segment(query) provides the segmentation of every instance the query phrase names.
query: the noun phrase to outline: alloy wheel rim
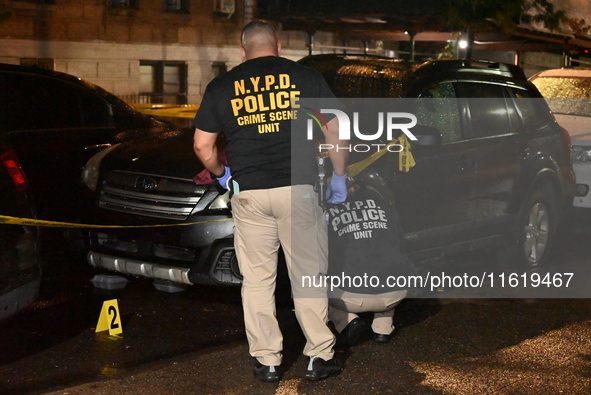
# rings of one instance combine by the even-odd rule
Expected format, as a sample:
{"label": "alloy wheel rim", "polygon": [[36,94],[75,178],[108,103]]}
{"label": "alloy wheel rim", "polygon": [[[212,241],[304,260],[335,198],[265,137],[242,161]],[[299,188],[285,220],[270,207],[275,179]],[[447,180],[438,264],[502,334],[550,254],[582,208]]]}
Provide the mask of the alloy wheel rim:
{"label": "alloy wheel rim", "polygon": [[528,221],[525,227],[525,234],[524,251],[528,260],[532,264],[537,265],[542,257],[547,248],[549,239],[549,229],[550,221],[547,208],[543,203],[538,202],[531,207],[528,218]]}

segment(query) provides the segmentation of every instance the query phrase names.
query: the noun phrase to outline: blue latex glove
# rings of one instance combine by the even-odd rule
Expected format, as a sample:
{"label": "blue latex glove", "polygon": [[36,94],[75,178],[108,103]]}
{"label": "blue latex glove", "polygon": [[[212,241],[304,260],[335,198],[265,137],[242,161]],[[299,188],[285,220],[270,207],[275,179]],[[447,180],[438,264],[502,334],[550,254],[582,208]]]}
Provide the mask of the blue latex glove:
{"label": "blue latex glove", "polygon": [[216,178],[220,185],[221,186],[227,190],[230,190],[230,184],[232,177],[231,172],[229,167],[224,166],[224,171],[222,175],[222,176]]}
{"label": "blue latex glove", "polygon": [[345,201],[347,197],[347,186],[346,182],[348,177],[346,174],[342,176],[338,176],[333,172],[332,176],[327,189],[326,194],[327,202],[333,204],[337,204],[341,203]]}

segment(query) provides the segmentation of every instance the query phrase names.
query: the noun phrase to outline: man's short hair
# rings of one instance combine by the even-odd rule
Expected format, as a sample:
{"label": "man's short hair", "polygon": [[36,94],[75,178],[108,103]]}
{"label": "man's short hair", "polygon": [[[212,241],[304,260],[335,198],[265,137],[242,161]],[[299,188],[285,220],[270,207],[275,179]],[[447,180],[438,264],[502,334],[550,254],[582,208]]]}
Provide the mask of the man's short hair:
{"label": "man's short hair", "polygon": [[252,34],[259,32],[260,33],[266,33],[269,37],[273,39],[276,46],[277,42],[277,38],[276,31],[273,25],[269,21],[261,19],[255,19],[247,24],[243,29],[241,35],[241,43],[242,47],[246,49],[247,42],[247,38]]}

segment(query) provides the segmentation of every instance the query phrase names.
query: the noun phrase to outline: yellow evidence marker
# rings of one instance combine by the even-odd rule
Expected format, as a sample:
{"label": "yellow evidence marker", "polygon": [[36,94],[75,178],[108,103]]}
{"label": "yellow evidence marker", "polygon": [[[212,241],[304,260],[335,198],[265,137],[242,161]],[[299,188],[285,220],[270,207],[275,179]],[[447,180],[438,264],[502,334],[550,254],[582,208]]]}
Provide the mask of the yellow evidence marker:
{"label": "yellow evidence marker", "polygon": [[108,330],[110,336],[117,335],[122,333],[122,328],[119,311],[117,299],[104,301],[101,311],[95,332],[96,333]]}

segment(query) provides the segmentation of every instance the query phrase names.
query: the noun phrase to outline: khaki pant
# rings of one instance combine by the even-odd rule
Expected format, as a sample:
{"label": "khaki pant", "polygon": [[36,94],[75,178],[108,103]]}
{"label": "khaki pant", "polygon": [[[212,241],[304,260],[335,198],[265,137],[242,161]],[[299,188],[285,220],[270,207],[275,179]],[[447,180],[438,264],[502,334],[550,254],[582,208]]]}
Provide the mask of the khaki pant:
{"label": "khaki pant", "polygon": [[374,312],[374,317],[372,323],[372,329],[374,333],[389,335],[394,331],[393,319],[395,311],[395,307],[405,298],[407,291],[395,291],[384,294],[362,294],[345,291],[338,289],[334,289],[329,294],[329,317],[332,322],[339,333],[354,319],[358,317],[355,313],[370,312]]}
{"label": "khaki pant", "polygon": [[243,276],[242,294],[245,325],[250,354],[263,364],[275,366],[281,364],[283,340],[276,317],[274,296],[276,281],[278,252],[280,244],[284,251],[294,300],[295,313],[307,341],[303,353],[308,356],[318,356],[326,360],[333,358],[334,336],[326,324],[328,320],[328,303],[326,287],[303,287],[302,276],[313,276],[325,275],[327,270],[327,232],[322,211],[318,205],[316,193],[310,185],[298,185],[290,187],[243,191],[232,197],[232,207],[235,226],[234,233],[236,251],[240,269]]}

